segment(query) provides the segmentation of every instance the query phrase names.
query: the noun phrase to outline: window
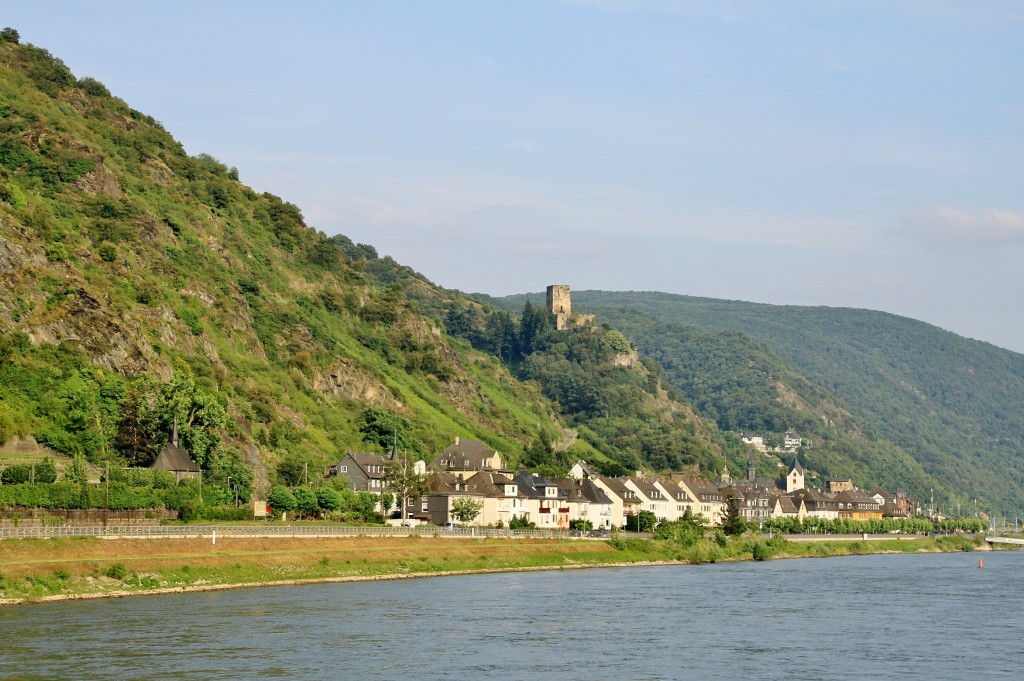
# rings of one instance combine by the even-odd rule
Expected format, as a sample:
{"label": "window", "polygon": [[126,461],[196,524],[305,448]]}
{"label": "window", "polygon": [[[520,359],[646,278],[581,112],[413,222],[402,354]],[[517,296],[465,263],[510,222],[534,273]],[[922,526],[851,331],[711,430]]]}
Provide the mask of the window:
{"label": "window", "polygon": [[347,465],[343,465],[339,467],[340,474],[341,473],[347,473],[348,471],[348,467]]}

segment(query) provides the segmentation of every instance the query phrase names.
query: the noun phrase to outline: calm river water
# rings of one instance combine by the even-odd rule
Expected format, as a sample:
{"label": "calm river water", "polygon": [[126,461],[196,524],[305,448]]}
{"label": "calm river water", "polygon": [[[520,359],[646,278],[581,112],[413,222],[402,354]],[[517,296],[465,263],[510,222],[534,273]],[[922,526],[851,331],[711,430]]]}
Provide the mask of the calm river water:
{"label": "calm river water", "polygon": [[871,556],[695,566],[677,566],[482,575],[386,582],[334,584],[65,603],[0,609],[0,679],[403,679],[513,680],[640,679],[955,679],[1024,678],[1024,552],[993,553]]}

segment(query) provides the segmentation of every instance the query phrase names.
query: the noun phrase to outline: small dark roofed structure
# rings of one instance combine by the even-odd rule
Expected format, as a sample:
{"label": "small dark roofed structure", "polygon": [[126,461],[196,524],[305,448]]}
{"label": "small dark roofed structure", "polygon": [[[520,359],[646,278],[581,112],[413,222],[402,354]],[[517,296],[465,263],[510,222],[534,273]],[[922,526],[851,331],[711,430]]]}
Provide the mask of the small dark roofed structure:
{"label": "small dark roofed structure", "polygon": [[199,468],[184,449],[178,445],[177,423],[174,424],[172,432],[172,441],[168,446],[161,450],[151,467],[155,470],[165,470],[174,474],[176,483],[187,478],[198,479],[201,473]]}

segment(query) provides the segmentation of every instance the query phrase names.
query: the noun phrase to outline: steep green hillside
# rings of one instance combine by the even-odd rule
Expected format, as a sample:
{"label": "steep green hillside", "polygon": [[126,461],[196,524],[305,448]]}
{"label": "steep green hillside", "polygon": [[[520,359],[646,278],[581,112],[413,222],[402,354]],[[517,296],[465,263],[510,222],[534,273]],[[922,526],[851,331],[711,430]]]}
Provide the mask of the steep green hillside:
{"label": "steep green hillside", "polygon": [[542,435],[554,440],[562,426],[535,387],[517,382],[497,360],[445,335],[439,316],[463,295],[439,289],[415,273],[342,236],[329,238],[306,225],[299,208],[269,194],[257,194],[238,180],[238,172],[205,155],[189,156],[156,120],[129,107],[93,78],[76,79],[64,64],[41,48],[0,40],[0,439],[29,434],[62,453],[121,463],[146,463],[167,439],[172,421],[178,420],[183,438],[204,467],[224,474],[242,460],[269,479],[279,463],[305,463],[314,473],[351,449],[365,449],[366,419],[405,418],[404,446],[430,455],[458,436],[479,438],[515,459]]}
{"label": "steep green hillside", "polygon": [[[788,401],[786,385],[809,405],[802,413],[815,413],[814,391],[852,414],[851,425],[876,445],[879,453],[863,460],[879,481],[892,472],[911,475],[903,484],[925,495],[924,485],[957,493],[962,504],[977,497],[982,505],[1001,514],[1024,508],[1024,356],[982,342],[966,339],[921,322],[880,312],[842,308],[777,306],[652,293],[583,292],[574,292],[574,302],[582,311],[595,312],[635,339],[641,350],[665,364],[665,378],[726,427],[779,430],[778,412]],[[730,395],[749,394],[754,376],[738,379],[748,387],[734,392],[713,383],[715,376],[739,375],[744,356],[754,367],[772,357],[777,359],[757,368],[780,380],[777,386],[765,378],[752,412],[741,418]],[[922,479],[913,469],[902,470],[901,451],[913,458],[932,480]],[[723,366],[710,372],[699,357],[718,357]],[[789,426],[800,424],[797,415],[781,414]],[[737,355],[728,349],[736,345],[749,347]],[[885,442],[896,444],[896,452],[886,453]],[[521,305],[521,299],[512,299],[508,305]],[[800,376],[810,385],[801,389]]]}

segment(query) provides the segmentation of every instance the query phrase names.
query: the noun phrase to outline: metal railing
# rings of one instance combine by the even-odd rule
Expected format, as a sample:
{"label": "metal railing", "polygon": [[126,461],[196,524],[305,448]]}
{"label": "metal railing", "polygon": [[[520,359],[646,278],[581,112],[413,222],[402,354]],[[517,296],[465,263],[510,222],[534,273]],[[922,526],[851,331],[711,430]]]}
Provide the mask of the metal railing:
{"label": "metal railing", "polygon": [[571,533],[567,530],[529,529],[520,530],[485,528],[445,528],[434,526],[403,527],[333,526],[274,524],[245,525],[121,526],[30,526],[20,527],[14,526],[0,527],[0,539],[25,538],[93,537],[112,538],[152,537],[181,538],[232,537],[333,537],[358,536],[424,536],[457,537],[556,538],[587,538],[586,533]]}

